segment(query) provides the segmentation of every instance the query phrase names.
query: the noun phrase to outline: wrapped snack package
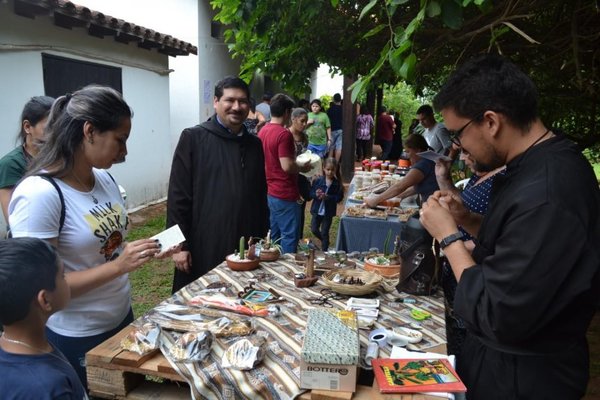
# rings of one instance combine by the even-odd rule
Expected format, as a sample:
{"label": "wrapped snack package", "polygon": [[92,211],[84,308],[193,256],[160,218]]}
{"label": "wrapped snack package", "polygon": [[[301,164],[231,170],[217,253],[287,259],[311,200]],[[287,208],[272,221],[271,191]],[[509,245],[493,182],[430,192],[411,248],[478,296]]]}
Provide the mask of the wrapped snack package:
{"label": "wrapped snack package", "polygon": [[246,305],[240,304],[240,300],[237,298],[228,297],[221,294],[216,294],[211,296],[203,295],[199,295],[192,298],[189,302],[192,305],[216,308],[222,310],[232,311],[240,314],[252,316],[267,316],[270,314],[269,309],[263,306],[255,305]]}
{"label": "wrapped snack package", "polygon": [[266,340],[261,337],[254,337],[241,339],[232,344],[223,354],[222,361],[222,367],[240,370],[249,370],[254,368],[257,364],[261,362],[264,357],[266,344]]}
{"label": "wrapped snack package", "polygon": [[164,338],[161,341],[161,348],[164,355],[174,362],[194,362],[203,360],[210,352],[214,336],[210,331],[180,333],[163,331]]}
{"label": "wrapped snack package", "polygon": [[[195,307],[175,305],[158,306],[146,317],[157,324],[163,329],[185,332],[195,332],[207,330],[211,332],[217,337],[243,336],[251,334],[253,330],[252,322],[250,320],[233,313],[229,313],[225,316],[218,318],[211,317],[204,315],[198,313],[199,308]],[[221,315],[226,314],[221,311]]]}
{"label": "wrapped snack package", "polygon": [[143,356],[157,349],[159,345],[158,341],[160,333],[159,327],[154,323],[144,318],[137,322],[133,322],[134,329],[125,336],[121,341],[121,348],[125,350],[131,351]]}

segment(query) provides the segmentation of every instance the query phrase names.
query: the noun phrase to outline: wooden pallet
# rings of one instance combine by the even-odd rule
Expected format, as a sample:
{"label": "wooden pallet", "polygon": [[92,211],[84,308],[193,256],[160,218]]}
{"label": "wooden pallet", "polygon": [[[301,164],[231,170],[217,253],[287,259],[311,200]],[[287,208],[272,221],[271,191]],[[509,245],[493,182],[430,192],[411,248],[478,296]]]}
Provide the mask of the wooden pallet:
{"label": "wooden pallet", "polygon": [[[158,400],[170,400],[190,398],[190,390],[184,379],[175,371],[164,357],[158,350],[144,356],[121,349],[120,342],[134,327],[128,326],[111,338],[96,347],[86,354],[88,385],[91,395],[98,398],[118,400],[139,400],[151,398]],[[346,392],[336,392],[317,390],[306,392],[299,396],[299,400],[404,400],[429,399],[429,397],[420,395],[381,395],[376,387],[362,386],[358,385],[356,393]],[[165,379],[171,382],[160,383],[147,381],[146,376]]]}
{"label": "wooden pallet", "polygon": [[[166,379],[177,382],[182,382],[182,386],[188,386],[184,379],[177,373],[173,369],[169,363],[158,350],[144,356],[121,349],[120,341],[134,328],[128,326],[117,334],[90,351],[86,355],[86,367],[90,394],[97,397],[109,399],[118,399],[127,398],[132,391],[145,382],[145,375]],[[189,389],[186,389],[189,395]]]}

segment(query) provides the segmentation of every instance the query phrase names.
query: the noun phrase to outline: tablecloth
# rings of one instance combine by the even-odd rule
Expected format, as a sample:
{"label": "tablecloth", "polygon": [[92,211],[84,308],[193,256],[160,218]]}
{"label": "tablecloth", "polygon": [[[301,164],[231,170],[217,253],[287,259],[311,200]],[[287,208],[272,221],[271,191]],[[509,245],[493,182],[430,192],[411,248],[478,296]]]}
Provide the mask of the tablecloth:
{"label": "tablecloth", "polygon": [[[377,248],[381,253],[387,236],[391,230],[391,241],[389,251],[391,252],[393,248],[393,241],[396,235],[400,234],[401,228],[403,223],[396,217],[389,217],[386,219],[360,218],[341,215],[336,242],[336,249],[348,252],[357,251],[367,251],[371,248]],[[354,185],[352,182],[349,187],[347,199],[345,205],[345,209],[353,205],[361,204],[349,199],[354,190]],[[418,208],[414,198],[402,200],[402,207]]]}
{"label": "tablecloth", "polygon": [[[228,346],[239,338],[218,338],[214,341],[210,355],[199,363],[171,363],[174,368],[190,385],[193,399],[292,399],[304,391],[299,388],[300,376],[300,356],[306,324],[308,310],[317,306],[311,303],[311,299],[317,299],[324,288],[319,282],[313,287],[300,289],[293,285],[293,275],[301,271],[291,254],[283,258],[275,262],[263,262],[257,270],[246,272],[235,272],[223,264],[184,288],[162,303],[184,304],[212,282],[223,282],[230,285],[225,294],[233,297],[247,285],[249,279],[257,279],[256,288],[266,290],[273,289],[286,299],[280,305],[282,312],[278,317],[254,318],[256,330],[254,334],[264,337],[269,345],[264,361],[252,370],[245,372],[221,368],[221,357]],[[444,305],[441,296],[417,297],[415,304],[406,304],[392,301],[397,298],[406,296],[395,291],[387,293],[381,288],[377,293],[381,301],[379,317],[374,328],[390,328],[415,322],[410,315],[412,307],[429,311],[433,317],[422,322],[424,338],[417,346],[422,350],[445,343]],[[368,343],[368,331],[360,330],[361,352],[363,356]],[[348,299],[328,300],[332,306],[342,309]],[[386,357],[392,351],[391,347],[381,350],[380,355]]]}

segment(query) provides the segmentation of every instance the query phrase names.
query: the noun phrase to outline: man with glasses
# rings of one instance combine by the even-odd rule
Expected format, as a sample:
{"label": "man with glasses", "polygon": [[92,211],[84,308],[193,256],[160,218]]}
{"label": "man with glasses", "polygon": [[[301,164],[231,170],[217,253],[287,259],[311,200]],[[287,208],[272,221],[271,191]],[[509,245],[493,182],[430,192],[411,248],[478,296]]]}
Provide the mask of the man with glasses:
{"label": "man with glasses", "polygon": [[437,153],[445,155],[449,155],[451,148],[451,143],[448,132],[443,123],[438,123],[435,118],[433,110],[430,105],[422,105],[417,111],[417,119],[424,129],[423,134],[429,146]]}
{"label": "man with glasses", "polygon": [[[447,191],[440,191],[431,196],[421,211],[421,222],[439,242],[458,282],[453,309],[463,320],[467,328],[467,337],[457,363],[458,372],[467,385],[469,399],[579,399],[584,395],[588,379],[589,355],[585,334],[600,300],[600,190],[591,166],[574,143],[556,130],[545,126],[537,114],[537,91],[532,81],[512,63],[499,56],[488,55],[467,63],[452,74],[435,99],[434,104],[453,133],[453,140],[472,156],[478,170],[489,171],[506,164],[506,176],[495,179],[487,213],[484,217],[467,211],[458,196]],[[476,237],[476,247],[471,254],[464,245],[457,223]]]}

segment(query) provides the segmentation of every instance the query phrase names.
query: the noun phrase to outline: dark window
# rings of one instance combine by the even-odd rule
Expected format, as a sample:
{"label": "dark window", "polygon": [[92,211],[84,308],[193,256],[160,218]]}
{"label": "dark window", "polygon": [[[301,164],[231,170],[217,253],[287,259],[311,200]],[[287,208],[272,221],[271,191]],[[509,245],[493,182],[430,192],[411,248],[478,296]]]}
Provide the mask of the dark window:
{"label": "dark window", "polygon": [[56,97],[73,92],[89,84],[97,84],[111,87],[122,93],[122,72],[121,68],[109,66],[51,55],[46,54],[42,54],[43,72],[45,94],[52,97]]}

